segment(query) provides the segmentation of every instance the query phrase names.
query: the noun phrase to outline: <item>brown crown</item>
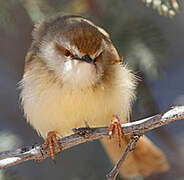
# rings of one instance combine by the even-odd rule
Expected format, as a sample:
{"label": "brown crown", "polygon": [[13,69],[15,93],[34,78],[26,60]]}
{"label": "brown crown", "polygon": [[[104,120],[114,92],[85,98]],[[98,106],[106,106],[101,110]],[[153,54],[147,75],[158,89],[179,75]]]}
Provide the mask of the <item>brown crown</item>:
{"label": "brown crown", "polygon": [[70,43],[78,48],[79,51],[85,54],[91,55],[93,54],[100,48],[103,36],[98,30],[96,27],[94,27],[86,22],[77,22],[79,23],[74,23],[69,25],[68,27],[66,35],[69,40]]}

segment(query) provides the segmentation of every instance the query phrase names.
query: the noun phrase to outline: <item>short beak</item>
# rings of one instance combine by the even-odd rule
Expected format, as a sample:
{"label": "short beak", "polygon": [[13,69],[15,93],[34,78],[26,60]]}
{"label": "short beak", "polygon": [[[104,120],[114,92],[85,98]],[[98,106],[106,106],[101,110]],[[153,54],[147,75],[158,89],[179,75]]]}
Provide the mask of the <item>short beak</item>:
{"label": "short beak", "polygon": [[90,56],[86,55],[81,58],[77,57],[75,57],[73,58],[81,61],[85,61],[85,62],[94,64],[94,61]]}

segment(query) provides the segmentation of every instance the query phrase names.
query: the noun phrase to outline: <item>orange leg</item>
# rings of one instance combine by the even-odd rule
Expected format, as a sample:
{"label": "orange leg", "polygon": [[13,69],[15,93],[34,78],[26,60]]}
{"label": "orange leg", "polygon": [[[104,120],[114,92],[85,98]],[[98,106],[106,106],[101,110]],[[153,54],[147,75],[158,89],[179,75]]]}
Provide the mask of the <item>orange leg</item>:
{"label": "orange leg", "polygon": [[122,130],[120,120],[118,116],[117,115],[113,115],[111,121],[111,123],[109,129],[109,133],[108,131],[109,138],[111,138],[113,134],[114,129],[117,137],[117,140],[119,144],[120,147],[121,145],[121,138],[123,133]]}
{"label": "orange leg", "polygon": [[49,146],[50,151],[52,160],[56,159],[55,158],[54,146],[54,144],[56,148],[60,150],[58,151],[61,151],[61,149],[58,141],[56,136],[57,132],[55,131],[50,131],[48,134],[46,139],[44,143],[44,147],[43,148],[45,149]]}

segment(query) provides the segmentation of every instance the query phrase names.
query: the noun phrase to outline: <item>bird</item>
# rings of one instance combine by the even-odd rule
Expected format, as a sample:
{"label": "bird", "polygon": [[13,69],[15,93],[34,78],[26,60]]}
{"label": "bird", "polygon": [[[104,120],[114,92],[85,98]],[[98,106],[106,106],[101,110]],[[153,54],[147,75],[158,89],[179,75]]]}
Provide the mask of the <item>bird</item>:
{"label": "bird", "polygon": [[[128,122],[130,118],[131,106],[136,97],[135,92],[137,81],[136,75],[130,70],[121,57],[112,42],[109,34],[102,28],[96,25],[86,18],[79,15],[63,15],[59,14],[42,21],[36,24],[32,33],[33,40],[25,59],[24,73],[19,85],[21,105],[23,109],[25,117],[30,125],[45,139],[44,148],[50,147],[52,160],[55,158],[54,145],[59,149],[58,138],[74,134],[72,129],[89,126],[91,128],[105,126],[109,126],[109,136],[111,136],[114,129],[117,133],[117,138],[105,138],[101,140],[104,147],[111,160],[115,163],[120,157],[130,137],[122,135],[120,124]],[[139,139],[134,152],[129,155],[120,169],[120,175],[126,177],[132,177],[138,175],[146,176],[155,172],[162,172],[167,170],[169,166],[164,154],[159,148],[150,141],[147,137],[144,136]],[[118,144],[122,145],[119,148]]]}

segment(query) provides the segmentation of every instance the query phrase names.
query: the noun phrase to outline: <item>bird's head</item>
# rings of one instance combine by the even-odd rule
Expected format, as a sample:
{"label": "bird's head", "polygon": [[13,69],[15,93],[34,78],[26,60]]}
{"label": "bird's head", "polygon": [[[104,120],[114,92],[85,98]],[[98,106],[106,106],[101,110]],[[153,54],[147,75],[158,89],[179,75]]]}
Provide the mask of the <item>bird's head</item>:
{"label": "bird's head", "polygon": [[37,55],[44,61],[46,65],[49,70],[54,72],[62,81],[63,85],[67,85],[76,88],[76,87],[83,88],[88,87],[100,82],[105,74],[107,69],[114,64],[120,62],[120,58],[109,37],[108,33],[88,20],[82,17],[78,16],[59,16],[55,18],[37,25],[33,33],[33,37],[38,47],[38,51]]}

